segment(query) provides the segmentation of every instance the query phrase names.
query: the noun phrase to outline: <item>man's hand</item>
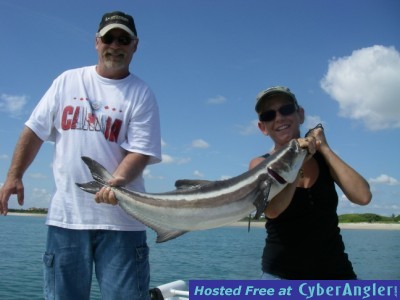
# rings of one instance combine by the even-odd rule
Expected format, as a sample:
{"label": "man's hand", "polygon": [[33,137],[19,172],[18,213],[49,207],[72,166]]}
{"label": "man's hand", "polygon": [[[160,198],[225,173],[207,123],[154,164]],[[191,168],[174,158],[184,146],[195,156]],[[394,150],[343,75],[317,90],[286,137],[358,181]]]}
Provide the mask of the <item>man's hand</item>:
{"label": "man's hand", "polygon": [[24,188],[23,183],[21,179],[7,179],[7,180],[4,184],[0,190],[0,214],[5,215],[3,216],[7,215],[8,211],[8,203],[9,199],[12,194],[16,194],[17,196],[18,202],[21,207],[24,203]]}
{"label": "man's hand", "polygon": [[95,201],[98,203],[104,203],[114,205],[118,204],[118,202],[113,191],[112,192],[112,187],[124,186],[126,184],[126,180],[124,178],[120,177],[116,177],[108,181],[109,186],[107,187],[103,187],[100,191],[96,193],[95,197]]}

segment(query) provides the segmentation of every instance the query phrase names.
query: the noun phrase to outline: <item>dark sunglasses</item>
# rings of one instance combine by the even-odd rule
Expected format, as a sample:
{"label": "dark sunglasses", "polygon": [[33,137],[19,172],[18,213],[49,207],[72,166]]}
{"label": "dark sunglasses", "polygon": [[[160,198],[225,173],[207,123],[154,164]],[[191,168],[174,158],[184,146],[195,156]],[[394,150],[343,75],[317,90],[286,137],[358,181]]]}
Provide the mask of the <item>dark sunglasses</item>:
{"label": "dark sunglasses", "polygon": [[287,116],[292,114],[296,111],[297,107],[295,104],[291,103],[292,104],[287,104],[280,107],[276,112],[276,110],[268,110],[264,112],[259,115],[259,120],[263,122],[268,122],[274,120],[276,117],[277,111],[282,115],[283,116]]}
{"label": "dark sunglasses", "polygon": [[130,44],[132,40],[133,40],[137,39],[128,35],[124,35],[116,37],[110,34],[107,34],[103,36],[98,36],[101,40],[103,44],[105,44],[109,45],[113,43],[116,40],[119,45],[121,45],[126,46]]}

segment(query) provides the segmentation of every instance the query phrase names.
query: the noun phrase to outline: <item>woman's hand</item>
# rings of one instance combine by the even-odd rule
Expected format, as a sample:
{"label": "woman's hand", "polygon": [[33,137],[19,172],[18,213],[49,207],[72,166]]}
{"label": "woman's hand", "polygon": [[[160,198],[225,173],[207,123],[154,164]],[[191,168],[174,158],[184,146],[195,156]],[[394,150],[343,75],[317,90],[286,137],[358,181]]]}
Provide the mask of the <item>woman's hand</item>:
{"label": "woman's hand", "polygon": [[305,138],[298,138],[297,140],[301,148],[306,149],[307,149],[308,153],[308,154],[305,159],[305,161],[311,158],[315,153],[317,150],[319,144],[320,146],[320,143],[316,138],[312,136],[309,136]]}
{"label": "woman's hand", "polygon": [[315,138],[316,142],[317,150],[321,152],[323,152],[327,150],[329,150],[329,146],[327,142],[323,127],[322,127],[321,123],[314,128],[309,130],[306,135],[306,138]]}

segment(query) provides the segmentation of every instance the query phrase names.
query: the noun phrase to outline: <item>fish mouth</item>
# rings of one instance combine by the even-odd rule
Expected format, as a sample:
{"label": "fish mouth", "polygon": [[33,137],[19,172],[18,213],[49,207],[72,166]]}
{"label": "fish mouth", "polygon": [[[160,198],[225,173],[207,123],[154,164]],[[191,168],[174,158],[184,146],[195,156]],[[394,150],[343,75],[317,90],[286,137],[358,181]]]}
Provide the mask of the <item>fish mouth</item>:
{"label": "fish mouth", "polygon": [[268,168],[268,172],[277,182],[281,184],[285,184],[287,183],[285,179],[283,178],[276,172],[270,168]]}

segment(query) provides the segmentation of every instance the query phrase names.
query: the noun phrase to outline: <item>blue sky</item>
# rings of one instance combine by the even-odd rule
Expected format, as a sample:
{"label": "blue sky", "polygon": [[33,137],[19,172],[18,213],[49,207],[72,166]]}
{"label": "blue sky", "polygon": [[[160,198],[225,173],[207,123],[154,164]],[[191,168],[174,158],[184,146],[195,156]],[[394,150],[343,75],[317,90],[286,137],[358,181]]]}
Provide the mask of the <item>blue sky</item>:
{"label": "blue sky", "polygon": [[[396,0],[373,1],[369,0],[306,1],[236,0],[106,1],[102,0],[60,1],[0,0],[1,67],[0,74],[0,185],[4,182],[16,142],[25,122],[34,107],[56,76],[67,69],[96,64],[97,54],[94,47],[95,35],[102,13],[114,10],[122,10],[134,16],[140,40],[138,50],[133,59],[131,71],[146,81],[155,92],[160,106],[164,162],[150,167],[145,170],[146,185],[148,192],[161,192],[173,189],[175,180],[183,178],[194,178],[216,180],[232,177],[245,172],[251,159],[270,150],[273,144],[257,130],[254,108],[255,96],[259,91],[273,85],[285,85],[291,88],[306,111],[307,120],[303,127],[303,133],[318,123],[323,123],[330,147],[370,182],[374,200],[367,207],[352,206],[339,190],[339,214],[371,212],[385,215],[400,214],[400,161],[398,152],[400,147],[400,2]],[[53,190],[53,183],[51,167],[53,145],[46,143],[24,177],[26,199],[24,208],[48,206]],[[10,207],[17,208],[16,199],[11,198]]]}

